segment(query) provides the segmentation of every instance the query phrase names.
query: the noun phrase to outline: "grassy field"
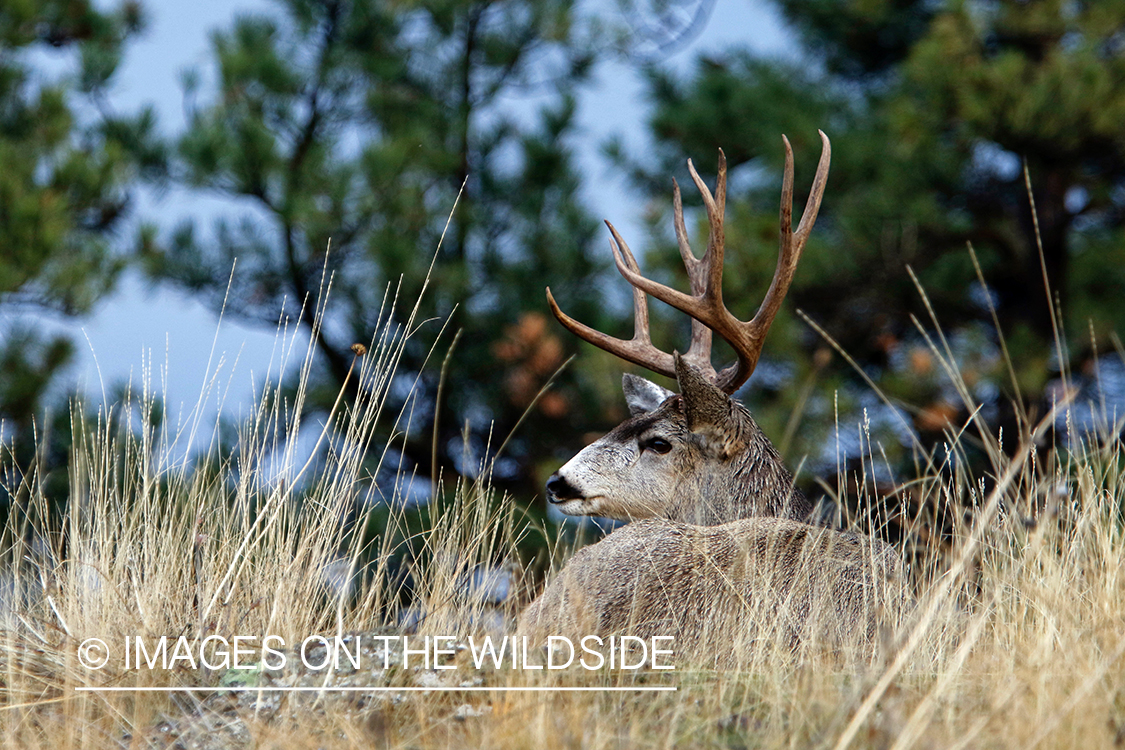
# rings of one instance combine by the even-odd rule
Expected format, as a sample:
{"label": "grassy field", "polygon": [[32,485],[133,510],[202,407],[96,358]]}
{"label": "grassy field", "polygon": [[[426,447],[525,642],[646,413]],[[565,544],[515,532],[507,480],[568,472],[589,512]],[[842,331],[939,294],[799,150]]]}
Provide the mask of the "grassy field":
{"label": "grassy field", "polygon": [[[516,545],[530,529],[515,503],[488,490],[487,479],[449,489],[442,503],[419,510],[402,501],[416,476],[387,481],[395,445],[409,425],[411,402],[399,413],[388,409],[390,386],[404,341],[400,330],[387,326],[353,367],[365,398],[358,405],[341,396],[330,419],[304,425],[300,417],[308,358],[296,387],[263,385],[256,413],[241,426],[234,451],[224,451],[216,432],[202,462],[187,458],[201,442],[198,422],[153,422],[152,396],[146,392],[82,425],[70,469],[72,494],[65,517],[54,516],[40,492],[34,467],[5,467],[3,477],[16,502],[3,537],[3,610],[0,614],[0,743],[9,748],[171,747],[234,748],[466,747],[1063,748],[1125,745],[1125,577],[1122,523],[1122,447],[1114,433],[1052,452],[1033,452],[1038,426],[1027,422],[1005,450],[978,430],[952,428],[941,456],[918,455],[918,476],[906,485],[920,518],[907,523],[917,605],[904,622],[886,631],[878,659],[858,663],[829,655],[795,660],[783,653],[765,654],[739,673],[708,671],[677,663],[675,670],[527,670],[504,665],[475,668],[471,651],[451,645],[450,670],[401,666],[395,645],[407,622],[414,637],[454,636],[454,643],[510,632],[534,585],[521,577]],[[323,670],[298,667],[296,645],[316,634],[365,644],[363,666]],[[222,645],[237,636],[280,637],[289,668],[266,674],[262,653],[243,659],[256,669],[234,671],[221,663]],[[142,638],[150,658],[161,635],[185,649],[169,664],[126,663],[126,639]],[[971,476],[958,459],[971,445],[992,463],[982,476]],[[940,544],[923,524],[935,514],[957,519]],[[83,663],[99,654],[82,646],[90,637],[105,641],[108,661],[97,670]],[[669,691],[515,691],[558,686],[597,688],[676,688]],[[218,692],[138,691],[138,689],[222,687]],[[317,692],[326,686],[387,688],[379,691]],[[376,439],[377,427],[394,428],[391,443]],[[253,689],[279,686],[305,688],[285,693]],[[939,344],[933,352],[958,377]],[[568,550],[555,548],[556,567]]]}

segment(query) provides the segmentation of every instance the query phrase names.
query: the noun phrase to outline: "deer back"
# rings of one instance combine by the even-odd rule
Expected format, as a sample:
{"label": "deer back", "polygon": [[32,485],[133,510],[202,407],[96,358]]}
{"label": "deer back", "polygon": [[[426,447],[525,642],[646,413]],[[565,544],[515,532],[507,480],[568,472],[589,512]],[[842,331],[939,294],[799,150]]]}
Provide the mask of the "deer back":
{"label": "deer back", "polygon": [[662,520],[637,521],[578,551],[559,576],[522,615],[518,632],[541,644],[548,635],[564,635],[576,642],[586,636],[631,635],[646,639],[656,636],[672,636],[677,661],[728,666],[744,663],[766,649],[780,648],[792,651],[809,647],[850,650],[868,654],[878,646],[879,625],[896,623],[909,601],[902,560],[894,549],[879,540],[778,518],[754,518],[708,527]]}

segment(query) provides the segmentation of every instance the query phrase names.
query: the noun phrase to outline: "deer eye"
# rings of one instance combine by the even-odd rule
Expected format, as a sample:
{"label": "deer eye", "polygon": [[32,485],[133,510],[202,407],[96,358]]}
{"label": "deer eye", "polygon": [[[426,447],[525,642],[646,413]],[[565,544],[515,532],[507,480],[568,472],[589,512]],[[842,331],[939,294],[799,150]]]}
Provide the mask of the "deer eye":
{"label": "deer eye", "polygon": [[658,437],[655,437],[644,440],[640,444],[641,451],[650,450],[658,454],[666,454],[671,451],[672,445],[669,441]]}

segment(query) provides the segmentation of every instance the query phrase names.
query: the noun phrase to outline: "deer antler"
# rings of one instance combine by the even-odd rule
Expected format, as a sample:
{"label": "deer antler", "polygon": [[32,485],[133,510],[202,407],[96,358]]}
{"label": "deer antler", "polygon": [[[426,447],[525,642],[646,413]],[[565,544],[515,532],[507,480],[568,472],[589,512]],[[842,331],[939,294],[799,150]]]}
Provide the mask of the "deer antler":
{"label": "deer antler", "polygon": [[[786,157],[781,198],[779,258],[771,284],[754,318],[743,323],[726,308],[721,297],[725,234],[726,160],[720,149],[716,189],[714,197],[688,160],[689,172],[702,196],[710,226],[708,246],[702,258],[696,258],[688,242],[679,187],[674,181],[673,201],[675,234],[689,279],[692,294],[686,294],[643,277],[632,253],[611,223],[606,222],[612,236],[611,247],[619,273],[633,286],[635,333],[629,342],[597,331],[563,314],[547,287],[548,302],[557,319],[575,335],[623,359],[675,379],[674,355],[659,350],[651,343],[646,293],[692,317],[692,339],[685,358],[726,393],[733,393],[750,377],[759,359],[767,333],[788,290],[799,259],[817,217],[826,184],[831,154],[830,141],[820,130],[822,152],[807,203],[795,234],[792,229],[793,155],[788,139],[783,136]],[[717,372],[711,364],[712,331],[729,343],[737,353],[737,361]]]}

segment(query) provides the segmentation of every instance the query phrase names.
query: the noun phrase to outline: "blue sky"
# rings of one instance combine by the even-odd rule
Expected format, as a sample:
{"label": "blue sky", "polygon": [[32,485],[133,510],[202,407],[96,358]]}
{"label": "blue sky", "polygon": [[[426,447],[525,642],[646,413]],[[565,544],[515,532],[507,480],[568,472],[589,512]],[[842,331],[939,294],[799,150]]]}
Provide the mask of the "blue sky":
{"label": "blue sky", "polygon": [[[213,413],[225,391],[224,411],[231,413],[246,409],[252,399],[252,382],[259,382],[277,353],[278,338],[274,331],[245,327],[227,319],[221,322],[212,312],[181,292],[165,287],[150,287],[136,275],[127,276],[115,294],[101,303],[91,316],[80,321],[46,320],[45,325],[74,333],[78,352],[72,375],[91,401],[101,401],[101,389],[130,378],[139,386],[143,377],[165,398],[174,416],[180,407],[185,415],[199,399],[201,390],[217,369],[223,387],[211,392],[207,411]],[[148,0],[145,4],[149,21],[145,35],[129,49],[112,100],[125,111],[149,102],[156,107],[165,133],[179,132],[184,124],[180,76],[185,67],[199,67],[208,81],[210,54],[209,31],[228,26],[236,14],[272,10],[270,0],[191,0]],[[593,83],[581,96],[579,110],[580,162],[588,178],[587,203],[627,232],[639,231],[641,202],[610,169],[598,153],[599,145],[610,135],[620,135],[633,151],[644,149],[646,109],[640,80],[627,66],[608,62],[596,69]],[[749,43],[759,53],[769,55],[793,54],[793,48],[773,7],[757,0],[718,0],[704,32],[689,46],[670,57],[667,63],[685,71],[700,52]],[[161,196],[143,194],[134,214],[170,227],[185,216],[205,217],[238,211],[218,197],[188,196],[174,190]]]}

